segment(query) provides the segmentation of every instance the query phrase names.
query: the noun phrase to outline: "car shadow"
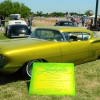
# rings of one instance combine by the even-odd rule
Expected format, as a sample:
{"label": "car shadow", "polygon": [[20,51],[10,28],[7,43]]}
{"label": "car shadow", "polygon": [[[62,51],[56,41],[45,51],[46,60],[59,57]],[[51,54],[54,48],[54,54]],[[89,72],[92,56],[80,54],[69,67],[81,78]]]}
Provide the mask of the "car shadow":
{"label": "car shadow", "polygon": [[29,91],[30,84],[30,80],[26,82],[28,91]]}
{"label": "car shadow", "polygon": [[1,87],[3,85],[5,85],[9,83],[20,81],[25,81],[27,87],[27,91],[29,91],[30,84],[30,80],[25,80],[27,79],[23,78],[24,77],[18,74],[20,73],[8,74],[4,74],[0,73],[0,83]]}
{"label": "car shadow", "polygon": [[26,79],[22,77],[19,73],[9,74],[4,74],[0,73],[0,85],[6,85],[4,84],[15,82],[21,80],[19,81],[23,80],[22,81]]}

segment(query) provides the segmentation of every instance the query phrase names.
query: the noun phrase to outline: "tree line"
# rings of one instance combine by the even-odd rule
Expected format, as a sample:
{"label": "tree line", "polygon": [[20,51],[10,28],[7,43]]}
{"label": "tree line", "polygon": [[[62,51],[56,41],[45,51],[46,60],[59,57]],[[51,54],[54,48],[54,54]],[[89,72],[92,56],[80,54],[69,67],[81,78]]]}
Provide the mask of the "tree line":
{"label": "tree line", "polygon": [[[26,18],[24,17],[28,17],[31,13],[32,16],[38,16],[42,17],[40,16],[48,17],[53,16],[51,17],[59,16],[57,17],[62,17],[68,15],[68,12],[62,13],[64,12],[53,12],[49,14],[49,13],[44,14],[42,11],[37,11],[37,13],[32,12],[30,8],[28,7],[23,3],[15,2],[10,1],[12,0],[4,0],[4,1],[0,3],[0,15],[5,15],[3,16],[9,17],[10,14],[21,14],[21,17]],[[71,15],[83,16],[85,14],[86,15],[88,15],[89,11],[90,11],[92,10],[88,10],[83,14],[81,14],[74,12],[70,12],[70,16]]]}
{"label": "tree line", "polygon": [[31,14],[33,14],[35,16],[39,16],[42,17],[40,16],[48,17],[52,16],[53,17],[57,17],[55,16],[60,17],[68,16],[69,13],[71,16],[82,16],[87,15],[85,16],[90,16],[89,13],[90,12],[94,12],[91,10],[87,10],[84,14],[80,14],[75,12],[69,12],[71,13],[65,12],[66,13],[61,12],[57,12],[47,13],[45,14],[41,11],[37,11],[37,13],[31,12]]}

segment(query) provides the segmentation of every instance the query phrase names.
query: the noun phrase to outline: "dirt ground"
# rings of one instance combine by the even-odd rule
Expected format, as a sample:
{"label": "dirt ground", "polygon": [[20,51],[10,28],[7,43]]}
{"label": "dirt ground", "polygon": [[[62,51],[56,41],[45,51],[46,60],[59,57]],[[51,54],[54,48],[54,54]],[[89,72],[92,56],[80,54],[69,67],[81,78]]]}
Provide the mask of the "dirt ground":
{"label": "dirt ground", "polygon": [[[33,23],[34,24],[38,26],[39,24],[39,26],[44,25],[42,26],[48,25],[46,26],[51,25],[49,26],[54,25],[55,25],[56,21],[56,18],[34,18]],[[66,20],[66,18],[59,18],[59,20]]]}

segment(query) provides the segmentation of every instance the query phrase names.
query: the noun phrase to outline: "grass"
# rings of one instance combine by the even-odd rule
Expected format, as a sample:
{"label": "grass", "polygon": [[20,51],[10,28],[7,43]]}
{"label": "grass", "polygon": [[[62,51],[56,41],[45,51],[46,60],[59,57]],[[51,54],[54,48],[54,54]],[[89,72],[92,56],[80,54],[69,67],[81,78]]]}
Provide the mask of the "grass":
{"label": "grass", "polygon": [[100,61],[99,60],[95,60],[97,61],[94,61],[83,64],[75,66],[75,73],[76,89],[76,95],[75,97],[65,96],[46,96],[30,95],[28,94],[29,82],[29,80],[23,80],[20,76],[14,75],[8,75],[0,74],[0,81],[1,79],[0,86],[0,99],[3,100],[99,100],[100,98],[100,66],[99,68],[100,64]]}
{"label": "grass", "polygon": [[[28,94],[29,84],[30,80],[25,80],[20,77],[21,76],[17,74],[11,75],[0,74],[0,100],[100,100],[100,60],[98,60],[90,62],[75,66],[75,74],[76,90],[76,96],[73,97],[69,96],[46,96],[40,95],[42,96],[34,95],[30,95]],[[3,39],[7,39],[5,36],[4,38],[3,31],[0,31],[0,40]]]}
{"label": "grass", "polygon": [[0,40],[7,39],[8,39],[8,38],[4,36],[4,30],[0,30]]}

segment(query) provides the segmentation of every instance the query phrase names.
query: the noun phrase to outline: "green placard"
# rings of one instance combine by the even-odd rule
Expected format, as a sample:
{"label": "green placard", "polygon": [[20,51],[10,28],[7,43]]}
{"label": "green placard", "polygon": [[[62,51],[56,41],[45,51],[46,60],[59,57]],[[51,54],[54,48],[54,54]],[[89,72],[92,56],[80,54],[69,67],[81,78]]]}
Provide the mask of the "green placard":
{"label": "green placard", "polygon": [[76,92],[75,91],[75,84],[74,69],[74,64],[72,63],[45,63],[35,62],[33,65],[31,80],[30,81],[29,94],[45,95],[66,95],[75,96]]}

